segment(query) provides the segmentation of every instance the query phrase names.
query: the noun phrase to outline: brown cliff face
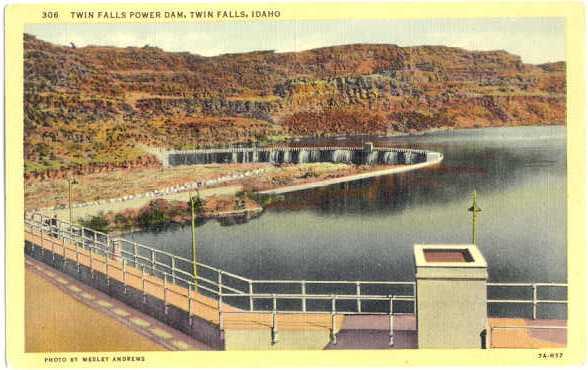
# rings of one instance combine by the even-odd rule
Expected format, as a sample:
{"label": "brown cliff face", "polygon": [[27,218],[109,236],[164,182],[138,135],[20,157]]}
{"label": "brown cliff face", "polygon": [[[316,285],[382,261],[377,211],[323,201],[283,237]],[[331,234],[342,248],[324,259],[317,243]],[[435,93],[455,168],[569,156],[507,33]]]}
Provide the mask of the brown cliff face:
{"label": "brown cliff face", "polygon": [[565,62],[531,65],[522,63],[519,57],[503,51],[477,52],[441,46],[401,47],[393,45],[349,45],[323,48],[295,53],[277,53],[265,51],[204,57],[187,53],[169,53],[154,47],[135,48],[91,47],[75,48],[58,46],[24,35],[25,64],[25,164],[27,172],[41,172],[47,169],[120,166],[130,163],[153,163],[136,144],[177,148],[264,140],[269,137],[281,135],[351,134],[408,132],[439,127],[462,127],[537,124],[565,124]]}

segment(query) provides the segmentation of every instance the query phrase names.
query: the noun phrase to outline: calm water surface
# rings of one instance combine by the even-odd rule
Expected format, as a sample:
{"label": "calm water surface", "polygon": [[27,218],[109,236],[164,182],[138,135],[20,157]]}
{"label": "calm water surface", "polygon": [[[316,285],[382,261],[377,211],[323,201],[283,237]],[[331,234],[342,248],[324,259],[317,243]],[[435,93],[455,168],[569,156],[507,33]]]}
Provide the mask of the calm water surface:
{"label": "calm water surface", "polygon": [[[471,214],[467,212],[474,188],[478,191],[478,202],[483,211],[479,218],[478,244],[489,265],[490,280],[502,282],[566,282],[566,194],[565,127],[556,126],[459,130],[406,138],[345,138],[322,140],[340,144],[365,140],[444,152],[444,162],[437,167],[287,194],[283,200],[273,204],[259,217],[243,224],[224,226],[215,221],[208,221],[197,230],[199,261],[251,278],[262,279],[414,280],[413,244],[418,243],[469,243],[471,239]],[[137,232],[125,237],[190,258],[191,230],[187,227],[155,232]]]}

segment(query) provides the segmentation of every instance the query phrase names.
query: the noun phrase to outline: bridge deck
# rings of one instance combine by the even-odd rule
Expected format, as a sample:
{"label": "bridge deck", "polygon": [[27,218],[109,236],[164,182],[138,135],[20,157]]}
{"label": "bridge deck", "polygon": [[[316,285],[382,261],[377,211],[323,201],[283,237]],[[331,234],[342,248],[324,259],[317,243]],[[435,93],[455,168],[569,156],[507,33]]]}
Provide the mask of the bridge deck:
{"label": "bridge deck", "polygon": [[[215,325],[219,325],[219,302],[215,299],[193,291],[189,292],[192,300],[190,309],[188,301],[189,293],[187,288],[169,282],[164,283],[163,279],[146,273],[143,275],[141,270],[131,266],[125,266],[123,274],[123,260],[116,258],[108,258],[78,247],[72,243],[48,236],[40,237],[29,232],[25,232],[25,240],[47,252],[53,253],[57,256],[65,257],[68,263],[79,264],[89,269],[136,290],[143,291],[148,295],[187,312],[191,309],[192,314],[201,318]],[[264,314],[252,313],[223,303],[223,326],[225,330],[238,329],[266,329],[272,327],[272,317],[270,313]],[[329,314],[298,313],[300,314],[277,314],[277,326],[282,330],[328,330],[331,326],[331,318]],[[340,315],[336,319],[339,328],[344,318]]]}
{"label": "bridge deck", "polygon": [[[65,257],[67,264],[77,264],[127,286],[182,310],[188,312],[218,327],[220,322],[219,301],[170,282],[164,283],[163,279],[142,272],[138,268],[126,265],[124,270],[121,258],[108,258],[78,247],[74,244],[49,236],[40,237],[29,232],[25,232],[25,240],[31,243],[45,253],[51,253],[55,256]],[[492,348],[551,348],[566,347],[566,330],[555,329],[567,326],[566,320],[530,320],[518,318],[489,318],[489,325],[492,333],[491,338]],[[388,315],[372,315],[360,317],[337,315],[336,320],[336,330],[340,336],[340,345],[330,345],[326,348],[388,348]],[[270,329],[272,325],[272,314],[252,313],[223,303],[223,326],[226,331],[236,331],[254,329]],[[303,331],[329,331],[331,327],[331,316],[327,313],[281,313],[277,315],[278,330]],[[416,328],[414,316],[406,315],[395,318],[395,335],[397,339],[394,348],[416,348]],[[188,302],[188,293],[192,299],[191,308]]]}

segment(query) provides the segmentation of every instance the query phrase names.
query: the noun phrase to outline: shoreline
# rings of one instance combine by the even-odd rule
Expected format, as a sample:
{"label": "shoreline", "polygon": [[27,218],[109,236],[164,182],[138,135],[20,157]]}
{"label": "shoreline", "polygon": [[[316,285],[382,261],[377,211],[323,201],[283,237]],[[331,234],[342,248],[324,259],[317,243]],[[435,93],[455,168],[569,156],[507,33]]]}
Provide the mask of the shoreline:
{"label": "shoreline", "polygon": [[399,167],[390,168],[390,169],[367,172],[354,175],[347,176],[297,185],[293,185],[266,190],[258,192],[256,193],[263,195],[275,195],[288,193],[303,190],[332,185],[340,183],[349,182],[363,179],[407,172],[435,165],[441,163],[444,157],[441,154],[441,158],[428,162],[420,163],[412,165],[406,165]]}
{"label": "shoreline", "polygon": [[[328,186],[336,184],[355,181],[363,179],[408,172],[436,165],[442,162],[444,158],[442,154],[440,158],[427,162],[409,165],[403,165],[381,170],[372,171],[351,175],[301,184],[285,186],[267,190],[257,191],[256,194],[263,195],[278,195],[298,191]],[[228,217],[245,217],[258,215],[264,211],[264,206],[255,207],[239,210],[215,212],[203,215],[202,219],[221,220]],[[220,190],[221,194],[228,192],[233,194],[243,188],[238,186],[226,186],[218,188],[213,188],[205,189],[204,193],[209,196],[215,194]],[[98,204],[88,209],[87,207],[85,216],[90,216],[99,214],[112,207],[112,204]],[[135,225],[127,229],[115,229],[110,231],[109,235],[117,237],[130,232],[145,230],[144,228]],[[133,199],[134,202],[126,201],[117,204],[119,210],[122,208],[129,208],[130,204],[139,201],[145,202],[147,199]],[[162,199],[175,200],[179,197],[186,196],[188,191],[162,197]],[[65,217],[65,214],[61,215],[60,213],[69,211],[66,209],[56,211],[57,216]],[[116,211],[112,209],[109,211]]]}
{"label": "shoreline", "polygon": [[[205,213],[197,216],[197,219],[202,221],[213,220],[222,221],[231,218],[243,218],[241,217],[250,218],[255,217],[264,211],[263,207],[259,206],[239,210],[215,212]],[[134,224],[132,227],[121,229],[115,229],[108,231],[108,235],[115,237],[121,237],[126,234],[151,230],[147,227],[142,227]],[[190,220],[183,220],[182,222],[172,221],[160,225],[164,228],[175,226],[182,227],[190,224]]]}
{"label": "shoreline", "polygon": [[[504,128],[537,127],[549,127],[556,126],[567,127],[566,122],[542,122],[535,124],[516,124],[512,125],[504,124],[499,124],[486,126],[482,125],[478,125],[463,127],[443,126],[430,128],[408,132],[380,133],[337,134],[331,133],[327,133],[316,136],[311,135],[301,136],[296,135],[286,136],[282,140],[276,141],[261,142],[256,144],[266,145],[297,143],[309,139],[328,139],[337,140],[341,138],[352,136],[353,137],[360,137],[373,138],[388,139],[420,137],[441,132],[450,132],[455,131],[483,129]],[[210,145],[202,147],[185,147],[178,150],[195,150],[208,149],[209,146],[213,148],[218,148],[218,145]],[[174,150],[172,148],[163,150]]]}
{"label": "shoreline", "polygon": [[[444,158],[441,154],[441,157],[432,161],[410,165],[404,165],[382,170],[372,171],[362,173],[324,180],[295,185],[286,186],[262,191],[257,191],[256,194],[263,195],[278,195],[298,191],[329,186],[335,184],[355,181],[363,179],[414,171],[419,169],[436,165],[442,162]],[[209,219],[220,220],[227,217],[247,217],[253,215],[258,215],[264,211],[264,207],[260,206],[241,210],[235,210],[216,212],[212,212],[202,216],[203,219]],[[110,231],[114,235],[120,235],[135,231],[145,230],[135,225],[128,229]],[[214,191],[214,188],[208,190]]]}
{"label": "shoreline", "polygon": [[[155,199],[164,199],[170,201],[188,201],[189,190],[181,192],[165,194],[155,197],[130,198],[123,201],[113,202],[105,202],[84,207],[73,207],[74,220],[98,214],[101,212],[118,212],[130,208],[140,208],[146,205],[151,201]],[[199,191],[201,197],[232,195],[242,190],[242,185],[225,185],[212,188],[206,188]],[[46,209],[40,209],[35,211],[48,215],[55,214],[61,218],[66,219],[70,209],[64,208],[50,210]]]}
{"label": "shoreline", "polygon": [[419,137],[442,132],[465,131],[469,130],[503,128],[537,127],[551,127],[556,126],[567,127],[567,123],[541,122],[543,123],[531,124],[521,124],[509,125],[505,124],[489,125],[490,126],[477,125],[465,127],[460,127],[446,126],[429,128],[421,130],[417,130],[410,132],[379,133],[369,133],[345,135],[343,134],[324,134],[320,136],[293,136],[285,140],[288,142],[299,142],[309,138],[314,139],[329,139],[338,140],[338,138],[350,136],[357,137],[364,137],[386,139],[395,139]]}
{"label": "shoreline", "polygon": [[[335,184],[349,182],[369,178],[412,171],[438,164],[443,160],[443,155],[440,158],[433,161],[409,165],[396,166],[388,169],[364,172],[362,173],[295,185],[289,185],[255,192],[260,195],[278,195],[303,190],[328,186]],[[115,212],[130,208],[138,208],[147,204],[155,198],[149,197],[136,197],[117,202],[110,202],[104,201],[84,207],[74,207],[75,219],[79,219],[98,214],[102,212]],[[204,198],[211,196],[235,194],[243,189],[242,184],[234,184],[210,188],[200,190],[200,195]],[[174,193],[160,195],[157,198],[165,199],[170,201],[175,200],[184,200],[188,195],[189,191],[179,191]],[[50,210],[44,209],[37,210],[43,213],[57,214],[59,218],[66,218],[69,211],[68,208]]]}

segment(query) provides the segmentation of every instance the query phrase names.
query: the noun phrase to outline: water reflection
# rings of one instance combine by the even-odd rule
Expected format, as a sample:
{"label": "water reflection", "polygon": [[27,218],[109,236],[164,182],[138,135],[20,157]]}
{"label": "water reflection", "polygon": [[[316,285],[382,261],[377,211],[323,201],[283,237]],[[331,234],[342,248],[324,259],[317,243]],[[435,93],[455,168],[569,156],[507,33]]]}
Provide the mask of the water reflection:
{"label": "water reflection", "polygon": [[[470,214],[466,211],[471,201],[470,193],[477,188],[481,209],[478,240],[480,247],[489,263],[490,279],[494,281],[514,281],[561,282],[566,280],[566,198],[565,127],[523,127],[456,131],[409,138],[353,138],[335,141],[339,145],[348,142],[357,144],[366,140],[443,152],[446,160],[435,167],[408,173],[382,177],[287,194],[282,201],[273,203],[260,217],[224,228],[216,222],[208,222],[198,228],[199,260],[251,278],[312,279],[410,280],[414,278],[412,247],[414,243],[466,243],[470,241]],[[189,256],[191,237],[189,227],[155,233],[150,232],[134,233],[134,238],[184,256]],[[313,139],[326,144],[332,139]]]}

